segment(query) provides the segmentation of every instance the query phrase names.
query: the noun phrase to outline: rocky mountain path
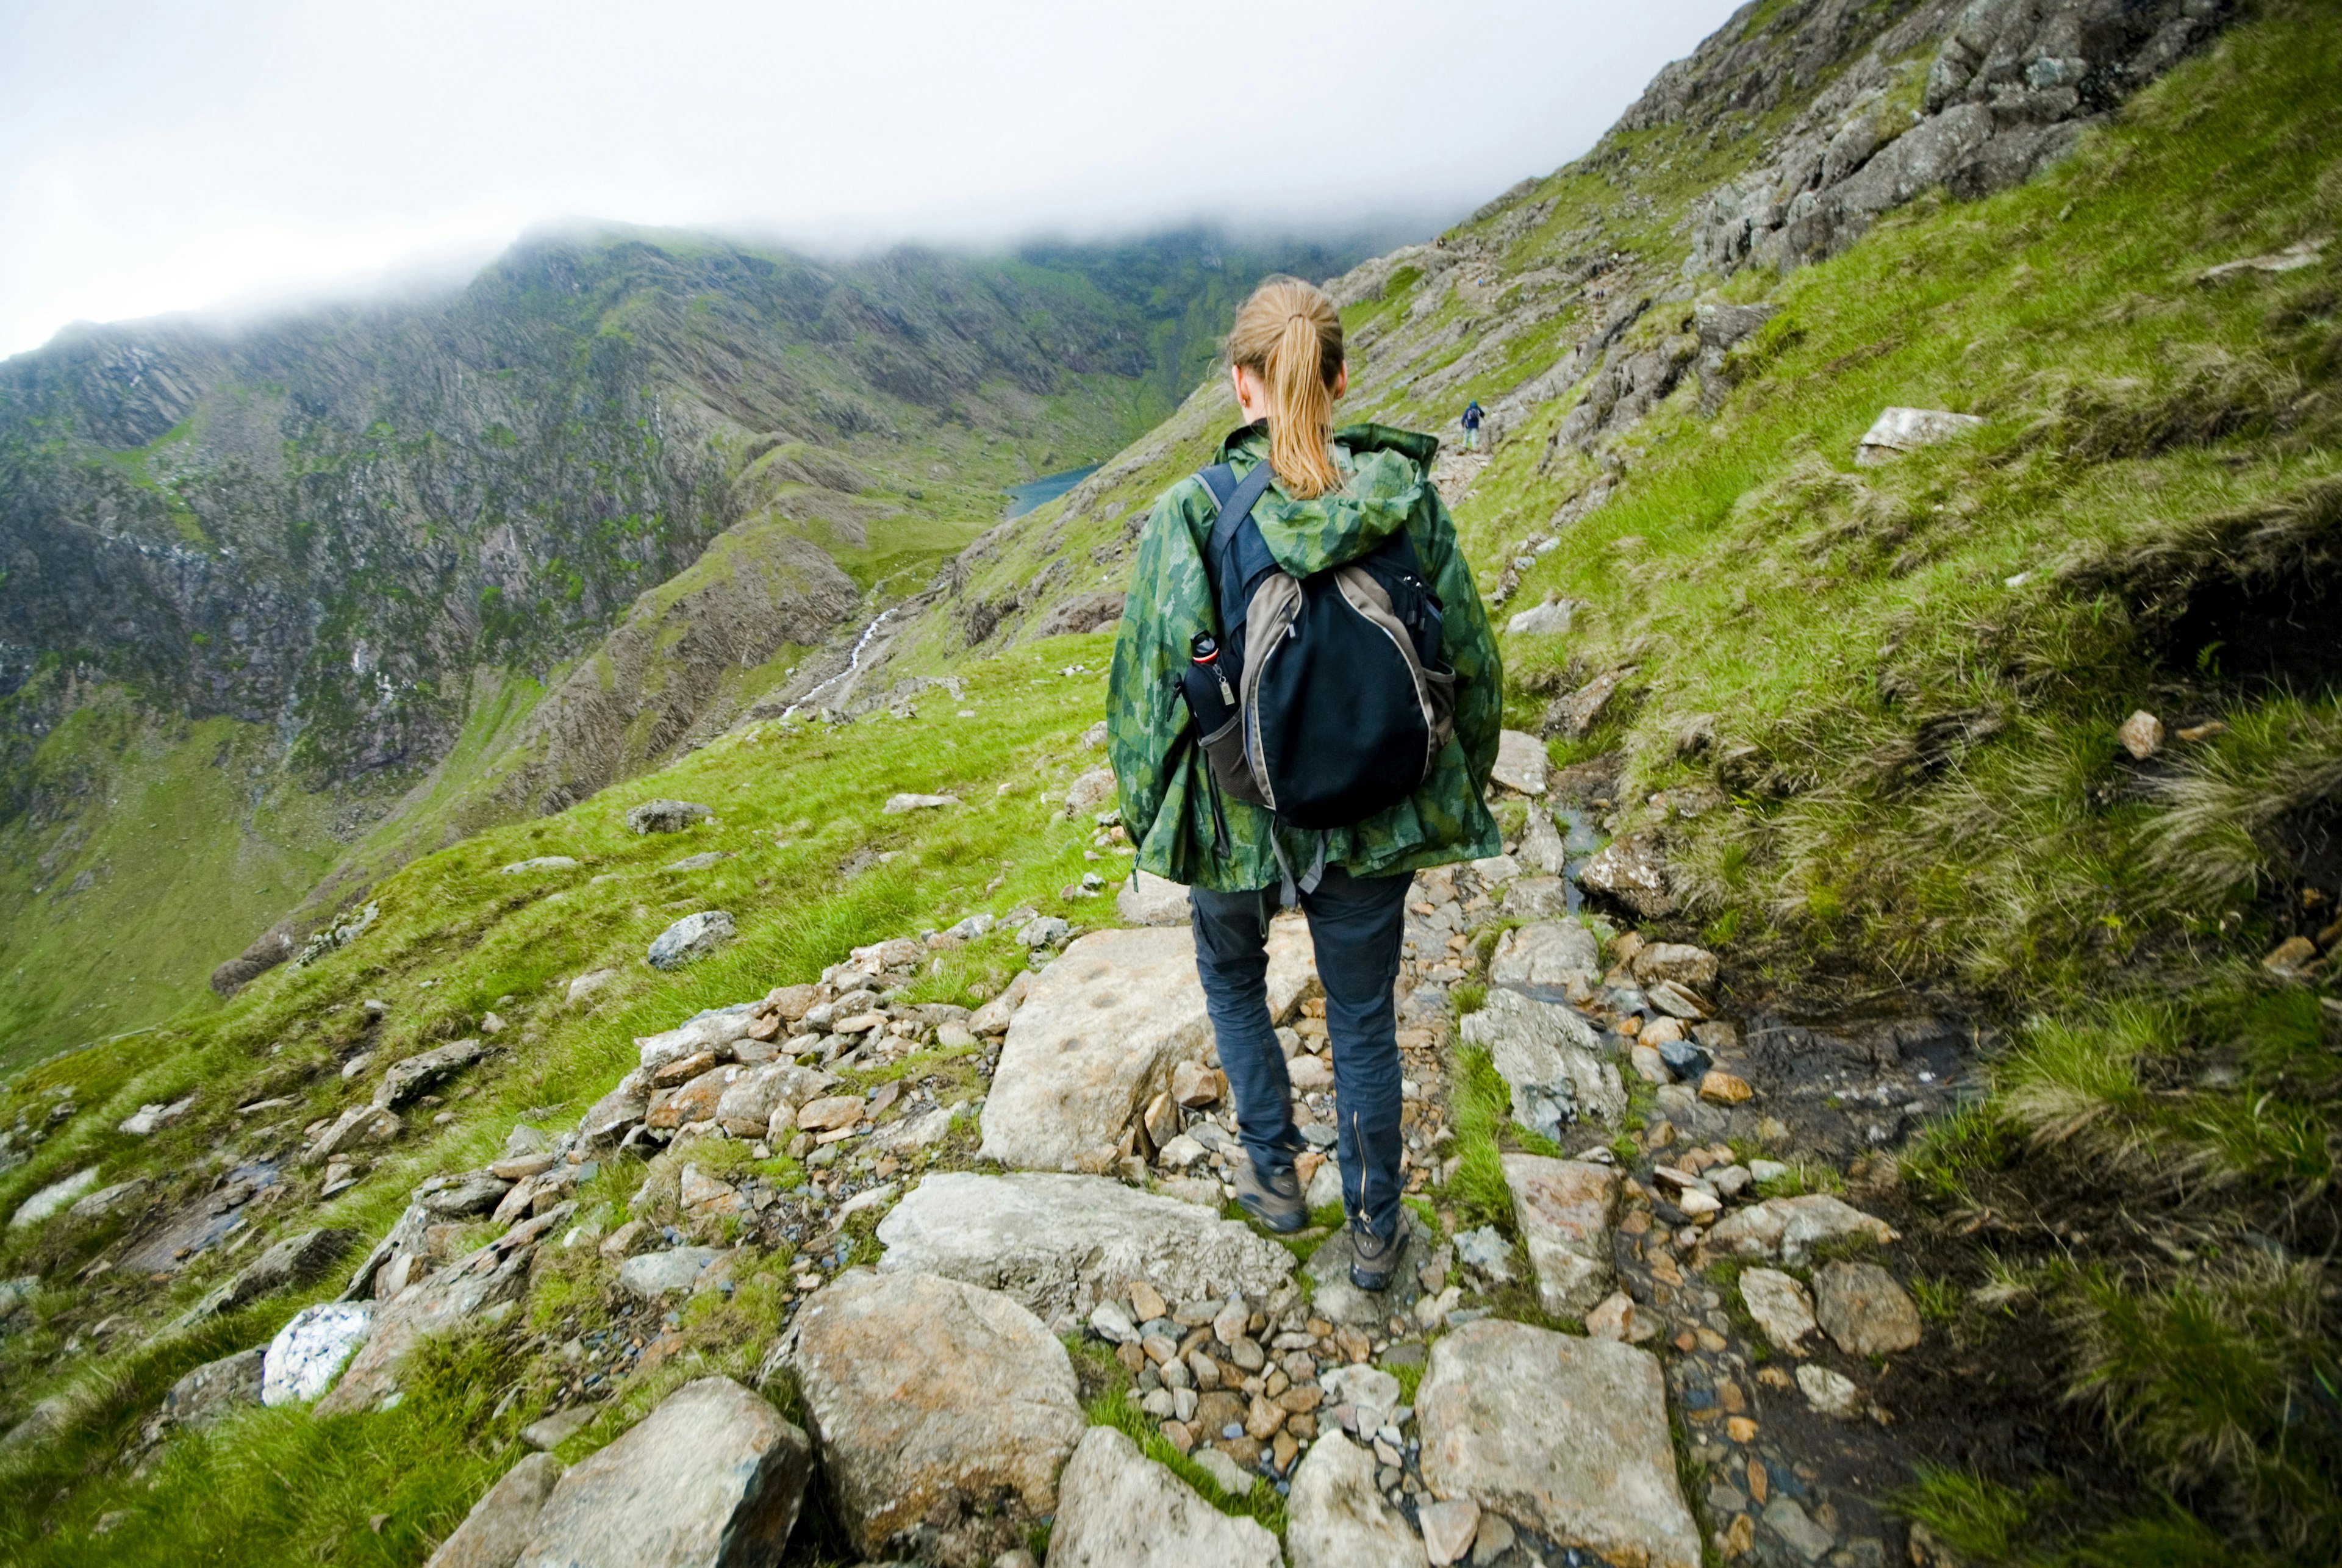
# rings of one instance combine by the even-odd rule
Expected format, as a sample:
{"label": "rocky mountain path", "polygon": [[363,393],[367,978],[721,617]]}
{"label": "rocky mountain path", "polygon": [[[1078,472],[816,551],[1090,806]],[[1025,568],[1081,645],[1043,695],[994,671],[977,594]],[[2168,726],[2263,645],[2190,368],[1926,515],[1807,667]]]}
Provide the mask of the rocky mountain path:
{"label": "rocky mountain path", "polygon": [[[1882,1399],[1922,1319],[1888,1268],[1895,1229],[1837,1195],[1817,1152],[1867,1149],[1878,1113],[1837,1084],[1817,1095],[1721,1012],[1719,958],[1584,914],[1579,889],[1616,897],[1620,863],[1577,830],[1608,803],[1600,775],[1551,776],[1534,741],[1508,734],[1494,792],[1511,831],[1506,855],[1422,874],[1408,903],[1400,998],[1410,1255],[1390,1292],[1356,1291],[1340,1220],[1329,1047],[1305,921],[1275,922],[1269,988],[1304,1136],[1313,1226],[1288,1239],[1256,1231],[1232,1203],[1236,1132],[1196,978],[1184,890],[1141,874],[1117,891],[1117,924],[1076,935],[1063,918],[1011,912],[1032,967],[979,1009],[906,1002],[904,992],[942,951],[988,934],[992,917],[856,949],[821,975],[637,1039],[638,1066],[565,1131],[524,1121],[487,1165],[425,1180],[334,1301],[301,1310],[272,1340],[187,1373],[154,1417],[145,1449],[244,1403],[314,1403],[317,1417],[395,1406],[409,1353],[429,1335],[498,1334],[532,1370],[505,1394],[535,1449],[437,1549],[435,1564],[815,1561],[787,1543],[809,1486],[843,1542],[867,1559],[976,1563],[1148,1562],[1612,1563],[1884,1562],[1900,1528],[1878,1513],[1879,1488],[1908,1473]],[[467,1040],[385,1065],[365,1103],[310,1130],[299,1165],[330,1189],[483,1054]],[[283,1238],[181,1320],[184,1325],[316,1276],[354,1238],[287,1222]],[[696,1302],[773,1293],[776,1337],[735,1352],[730,1377],[690,1325]],[[640,1172],[623,1206],[596,1198],[606,1169]],[[594,1312],[530,1311],[543,1291],[566,1287]],[[666,934],[655,961],[690,963],[694,943]],[[1086,774],[1067,809],[1103,798]]]}

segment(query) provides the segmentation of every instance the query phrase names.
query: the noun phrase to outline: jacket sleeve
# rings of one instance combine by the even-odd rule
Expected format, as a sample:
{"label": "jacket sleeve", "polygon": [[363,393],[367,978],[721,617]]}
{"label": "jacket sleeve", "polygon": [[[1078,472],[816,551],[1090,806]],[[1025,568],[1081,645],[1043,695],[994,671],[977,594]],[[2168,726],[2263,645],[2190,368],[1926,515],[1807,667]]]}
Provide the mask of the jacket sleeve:
{"label": "jacket sleeve", "polygon": [[1116,634],[1108,689],[1108,757],[1116,777],[1123,824],[1134,844],[1142,846],[1142,865],[1181,865],[1188,804],[1187,774],[1196,749],[1186,742],[1191,717],[1177,691],[1191,633],[1208,624],[1205,570],[1182,504],[1181,487],[1176,486],[1158,500],[1142,532]]}
{"label": "jacket sleeve", "polygon": [[1456,675],[1453,733],[1464,753],[1476,790],[1485,791],[1496,757],[1502,724],[1503,668],[1496,637],[1454,528],[1452,517],[1436,489],[1427,484],[1425,488],[1429,515],[1421,554],[1443,609],[1442,651]]}

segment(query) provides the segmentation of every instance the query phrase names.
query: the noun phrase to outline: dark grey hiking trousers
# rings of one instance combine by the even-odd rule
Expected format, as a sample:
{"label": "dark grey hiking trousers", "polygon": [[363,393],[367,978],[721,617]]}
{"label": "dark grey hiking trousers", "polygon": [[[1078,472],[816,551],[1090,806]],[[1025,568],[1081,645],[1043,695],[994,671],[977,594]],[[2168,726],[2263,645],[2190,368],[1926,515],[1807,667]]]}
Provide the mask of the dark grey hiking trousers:
{"label": "dark grey hiking trousers", "polygon": [[[1300,894],[1325,993],[1337,1115],[1336,1147],[1346,1216],[1384,1240],[1394,1234],[1399,1220],[1402,1076],[1396,1038],[1395,987],[1402,953],[1404,904],[1412,875],[1356,879],[1338,867],[1327,867],[1314,891]],[[1276,888],[1231,894],[1195,888],[1190,894],[1198,968],[1221,1063],[1229,1081],[1246,1151],[1264,1173],[1289,1170],[1303,1145],[1291,1114],[1289,1080],[1266,1004],[1266,934],[1278,896]]]}

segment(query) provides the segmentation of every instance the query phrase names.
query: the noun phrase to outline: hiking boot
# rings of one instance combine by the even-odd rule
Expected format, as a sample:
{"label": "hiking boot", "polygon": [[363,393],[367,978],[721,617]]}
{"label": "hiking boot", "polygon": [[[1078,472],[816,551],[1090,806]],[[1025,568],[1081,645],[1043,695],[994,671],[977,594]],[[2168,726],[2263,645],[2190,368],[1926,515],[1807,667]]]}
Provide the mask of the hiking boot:
{"label": "hiking boot", "polygon": [[1291,1233],[1302,1228],[1307,1217],[1299,1180],[1291,1168],[1280,1173],[1263,1173],[1249,1157],[1236,1164],[1235,1180],[1236,1202],[1249,1213],[1277,1233]]}
{"label": "hiking boot", "polygon": [[1351,1283],[1362,1291],[1379,1293],[1388,1288],[1396,1276],[1406,1244],[1404,1233],[1396,1231],[1390,1239],[1377,1238],[1361,1226],[1353,1228],[1354,1260],[1348,1268]]}

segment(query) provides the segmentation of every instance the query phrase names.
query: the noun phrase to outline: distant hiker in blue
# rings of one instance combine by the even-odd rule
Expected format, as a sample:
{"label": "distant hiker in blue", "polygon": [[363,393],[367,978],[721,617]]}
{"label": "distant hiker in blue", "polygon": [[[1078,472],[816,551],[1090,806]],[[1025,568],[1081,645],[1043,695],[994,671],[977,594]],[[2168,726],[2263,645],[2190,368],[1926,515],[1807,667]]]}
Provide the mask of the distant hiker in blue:
{"label": "distant hiker in blue", "polygon": [[1464,433],[1464,451],[1470,452],[1477,450],[1479,431],[1484,418],[1483,411],[1476,399],[1469,402],[1461,417]]}

